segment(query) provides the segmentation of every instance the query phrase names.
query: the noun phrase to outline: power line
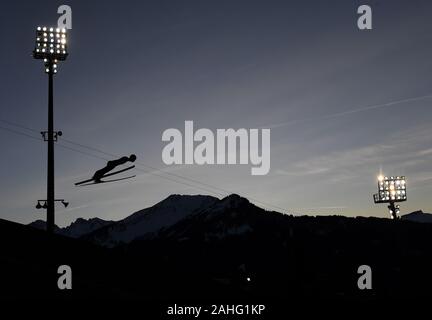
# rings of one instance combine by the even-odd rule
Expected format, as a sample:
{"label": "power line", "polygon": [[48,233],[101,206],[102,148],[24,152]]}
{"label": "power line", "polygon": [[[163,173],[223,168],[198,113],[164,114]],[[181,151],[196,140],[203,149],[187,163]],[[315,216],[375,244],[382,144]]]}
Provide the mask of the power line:
{"label": "power line", "polygon": [[0,122],[2,122],[12,126],[18,127],[22,129],[29,130],[27,131],[35,132],[39,133],[39,131],[28,127],[20,124],[3,119],[0,119]]}
{"label": "power line", "polygon": [[[141,162],[137,161],[136,163],[144,167],[150,168],[150,169],[161,172],[166,175],[174,176],[174,177],[182,179],[211,188],[217,190],[224,192],[222,193],[218,192],[217,194],[223,195],[235,193],[235,192],[205,183],[198,180],[187,177],[169,172],[165,172],[161,169],[145,164]],[[108,153],[97,148],[92,147],[75,142],[71,140],[63,139],[63,141],[85,148],[113,157],[119,157],[119,155]],[[280,210],[287,211],[285,208],[280,207],[258,200],[248,196],[249,199],[266,206],[276,208]],[[152,173],[152,174],[166,178],[166,177]]]}
{"label": "power line", "polygon": [[[200,188],[194,187],[211,193],[220,195],[225,196],[228,194],[236,193],[235,192],[205,183],[198,180],[187,177],[180,175],[168,172],[164,172],[164,171],[158,168],[145,164],[141,162],[137,161],[137,170],[173,181],[178,182],[177,180],[170,179],[165,176],[160,175],[153,172],[143,171],[145,170],[140,169],[138,165],[140,165],[162,173],[166,175],[173,176],[177,178],[183,179],[197,184],[217,190],[221,191],[224,193],[219,192],[211,191],[209,189],[201,187]],[[63,139],[61,140],[78,146],[98,152],[110,156],[115,157],[119,157],[119,155],[108,153],[97,148],[92,147],[75,142],[71,140]],[[258,200],[251,197],[247,197],[251,200],[262,205],[269,207],[277,208],[279,210],[288,211],[284,208],[280,207]],[[180,183],[190,186],[193,186],[190,184],[186,184],[183,182]]]}
{"label": "power line", "polygon": [[[180,181],[175,180],[155,173],[144,170],[140,168],[135,169],[144,173],[160,177],[171,181],[191,187],[195,189],[208,192],[215,195],[220,195],[224,196],[224,194],[215,192],[212,190],[207,189],[190,184]],[[58,146],[64,149],[65,149],[79,153],[90,157],[108,161],[109,159],[102,157],[86,152],[58,143]],[[4,130],[23,136],[36,140],[41,141],[43,140],[25,133],[21,132],[8,128],[0,126],[0,129]],[[4,122],[6,121],[4,121],[0,119],[0,121]],[[27,128],[25,129],[30,130],[32,129]],[[31,130],[33,131],[38,132],[35,130]]]}
{"label": "power line", "polygon": [[[138,161],[136,161],[137,164],[151,169],[156,171],[161,172],[166,175],[174,176],[174,177],[186,180],[207,187],[217,190],[221,191],[224,193],[216,192],[212,191],[212,193],[221,195],[225,196],[227,194],[231,194],[235,192],[205,183],[198,180],[187,177],[169,172],[165,172],[161,169],[148,165]],[[63,141],[85,148],[107,155],[114,157],[120,157],[117,155],[105,152],[97,148],[92,147],[88,146],[72,141],[73,140],[62,139]],[[248,196],[249,199],[266,206],[276,208],[279,210],[287,211],[286,209],[281,207],[270,204]],[[160,177],[166,178],[168,177],[153,173],[149,173]],[[207,191],[209,189],[201,189]]]}
{"label": "power line", "polygon": [[35,140],[42,141],[42,139],[40,138],[35,137],[25,133],[11,129],[6,127],[0,126],[0,129],[14,133],[20,135],[30,138],[34,139]]}
{"label": "power line", "polygon": [[[204,191],[217,195],[225,196],[236,192],[208,184],[195,179],[172,173],[163,171],[162,169],[137,161],[136,170],[165,179]],[[70,140],[62,138],[64,142],[112,157],[119,157],[119,155],[109,153],[100,149]],[[60,147],[92,157],[107,161],[110,160],[109,159],[86,152],[58,143]],[[289,211],[289,210],[248,196],[247,198],[259,204],[269,207],[284,211]],[[39,131],[17,123],[2,119],[0,121],[13,126],[33,132],[39,132]],[[165,176],[163,175],[167,175],[184,180],[200,185],[200,187]],[[9,129],[9,131],[16,133],[35,139],[40,140],[33,136]],[[156,171],[163,173],[159,174],[139,168],[141,166]],[[218,190],[223,192],[216,192],[213,190]]]}
{"label": "power line", "polygon": [[[200,187],[180,181],[152,172],[143,169],[138,167],[135,168],[135,169],[146,174],[157,176],[171,181],[191,187],[200,190],[206,191],[216,195],[220,195],[225,196],[225,194],[215,192],[211,190]],[[108,161],[109,159],[85,152],[82,151],[71,147],[60,144],[59,145],[59,146],[65,149],[83,154],[91,157],[96,158],[103,160]],[[117,155],[112,155],[115,156]]]}

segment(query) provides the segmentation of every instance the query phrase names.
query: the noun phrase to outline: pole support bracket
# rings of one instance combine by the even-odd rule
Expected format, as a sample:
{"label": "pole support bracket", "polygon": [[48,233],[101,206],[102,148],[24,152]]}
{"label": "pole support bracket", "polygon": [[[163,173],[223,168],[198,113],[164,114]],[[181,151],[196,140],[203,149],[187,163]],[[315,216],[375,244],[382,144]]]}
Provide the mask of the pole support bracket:
{"label": "pole support bracket", "polygon": [[[62,131],[54,131],[53,134],[53,138],[54,142],[57,142],[59,137],[63,135]],[[49,141],[48,131],[42,131],[40,132],[45,142]]]}

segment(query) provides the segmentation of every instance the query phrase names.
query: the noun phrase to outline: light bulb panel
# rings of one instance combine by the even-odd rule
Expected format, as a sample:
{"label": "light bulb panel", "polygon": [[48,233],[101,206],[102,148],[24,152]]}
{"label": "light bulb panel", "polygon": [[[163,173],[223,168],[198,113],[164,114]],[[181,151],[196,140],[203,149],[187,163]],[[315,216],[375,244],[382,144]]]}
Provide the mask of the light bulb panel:
{"label": "light bulb panel", "polygon": [[376,203],[391,202],[401,202],[407,200],[406,181],[405,176],[380,176],[378,179],[378,193],[374,196],[374,200]]}
{"label": "light bulb panel", "polygon": [[36,34],[36,39],[35,48],[33,52],[33,57],[36,59],[44,59],[53,60],[64,61],[68,55],[67,48],[67,30],[63,28],[63,29],[51,27],[37,27]]}

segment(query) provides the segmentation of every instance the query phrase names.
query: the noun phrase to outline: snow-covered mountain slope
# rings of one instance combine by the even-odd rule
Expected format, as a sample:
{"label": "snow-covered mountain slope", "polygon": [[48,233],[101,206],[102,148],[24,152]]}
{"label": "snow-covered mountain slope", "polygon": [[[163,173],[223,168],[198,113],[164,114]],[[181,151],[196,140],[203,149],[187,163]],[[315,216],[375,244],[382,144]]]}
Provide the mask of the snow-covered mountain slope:
{"label": "snow-covered mountain slope", "polygon": [[254,231],[257,227],[282,214],[268,215],[269,212],[250,203],[247,199],[235,194],[233,194],[220,200],[213,205],[202,211],[197,214],[189,216],[171,227],[161,231],[159,238],[167,238],[181,240],[188,240],[193,239],[201,241],[216,239],[222,239],[227,237],[246,234]]}
{"label": "snow-covered mountain slope", "polygon": [[[98,218],[92,218],[87,220],[82,218],[78,218],[77,220],[70,225],[66,227],[62,228],[55,226],[55,233],[66,236],[74,238],[78,238],[82,236],[90,233],[113,223],[113,221],[108,221]],[[36,220],[28,225],[38,229],[46,230],[46,222],[42,220]]]}
{"label": "snow-covered mountain slope", "polygon": [[[172,195],[153,206],[136,212],[122,220],[115,222],[95,218],[87,220],[80,218],[66,228],[56,228],[56,233],[75,238],[81,238],[106,247],[114,247],[121,244],[127,244],[137,240],[153,239],[158,240],[169,239],[177,241],[191,240],[200,243],[213,240],[217,241],[235,236],[264,235],[268,236],[269,230],[276,230],[285,215],[275,212],[269,212],[252,204],[245,198],[232,194],[220,200],[212,196],[196,195]],[[418,211],[402,216],[402,220],[432,223],[432,215]],[[45,229],[45,221],[37,220],[29,225],[41,229]],[[321,223],[318,231],[321,235],[326,233],[326,223]],[[291,235],[292,227],[288,226],[282,231]],[[343,219],[338,223],[344,223]],[[325,221],[326,217],[320,220]]]}
{"label": "snow-covered mountain slope", "polygon": [[84,237],[84,238],[102,246],[113,247],[122,243],[128,243],[138,238],[147,237],[152,237],[158,234],[162,230],[171,226],[191,215],[195,214],[211,206],[220,200],[211,196],[195,195],[172,195],[164,200],[149,208],[138,211],[124,219],[117,222],[109,226],[100,229]]}
{"label": "snow-covered mountain slope", "polygon": [[114,221],[108,221],[98,218],[92,218],[87,220],[82,218],[78,218],[77,220],[67,227],[62,229],[62,234],[73,238],[77,238],[95,231],[101,228],[112,224]]}
{"label": "snow-covered mountain slope", "polygon": [[415,222],[426,223],[432,223],[432,214],[427,213],[423,213],[423,211],[419,210],[420,211],[416,211],[409,214],[404,215],[400,218],[403,220],[406,220]]}
{"label": "snow-covered mountain slope", "polygon": [[[205,223],[206,227],[206,237],[215,238],[223,238],[227,236],[247,233],[253,230],[250,224],[252,218],[266,211],[251,204],[248,200],[237,195],[233,194],[220,200],[212,196],[196,195],[172,195],[153,206],[136,212],[122,220],[115,222],[95,218],[87,220],[80,218],[66,228],[56,228],[56,233],[73,238],[81,238],[106,247],[114,247],[120,244],[126,244],[137,239],[147,239],[166,236],[180,238],[191,230]],[[41,229],[45,229],[45,221],[37,220],[29,225]]]}

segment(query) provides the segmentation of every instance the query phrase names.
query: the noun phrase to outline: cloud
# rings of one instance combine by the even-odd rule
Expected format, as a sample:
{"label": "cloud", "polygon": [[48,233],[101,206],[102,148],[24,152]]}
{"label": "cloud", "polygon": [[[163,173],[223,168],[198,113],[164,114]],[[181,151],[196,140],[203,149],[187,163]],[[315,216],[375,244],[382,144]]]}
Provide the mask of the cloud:
{"label": "cloud", "polygon": [[79,210],[91,207],[90,205],[84,204],[86,205],[82,205],[73,207],[69,207],[62,209],[58,209],[57,212],[60,213],[65,213]]}
{"label": "cloud", "polygon": [[421,156],[431,155],[432,153],[432,148],[427,149],[423,150],[422,150],[418,152],[418,155]]}
{"label": "cloud", "polygon": [[292,165],[289,170],[279,170],[274,173],[296,176],[304,176],[317,175],[327,173],[327,174],[344,171],[343,169],[356,167],[379,162],[383,158],[379,155],[385,150],[393,149],[393,146],[377,145],[368,146],[355,149],[350,149],[343,151],[334,152],[327,155],[310,158]]}
{"label": "cloud", "polygon": [[425,156],[432,154],[432,148],[424,148],[424,145],[429,144],[429,140],[432,133],[432,129],[428,127],[419,127],[405,132],[399,131],[381,143],[357,147],[350,148],[340,151],[336,151],[320,156],[307,158],[301,161],[292,164],[287,167],[273,171],[278,175],[288,175],[298,177],[317,176],[321,175],[326,176],[329,181],[338,182],[347,179],[356,177],[360,174],[376,170],[382,166],[394,169],[404,170],[416,167],[429,161]]}
{"label": "cloud", "polygon": [[418,101],[430,98],[432,98],[432,93],[427,95],[393,101],[386,103],[367,106],[336,113],[332,113],[327,115],[317,117],[313,117],[285,122],[267,125],[261,128],[268,128],[273,129],[287,126],[300,123],[311,121],[328,119],[340,117],[362,112],[364,112],[376,109],[388,107],[401,104]]}
{"label": "cloud", "polygon": [[301,176],[314,175],[324,173],[330,170],[329,168],[319,167],[308,167],[304,165],[298,165],[296,170],[289,171],[287,170],[275,170],[275,174],[280,175],[297,176]]}

